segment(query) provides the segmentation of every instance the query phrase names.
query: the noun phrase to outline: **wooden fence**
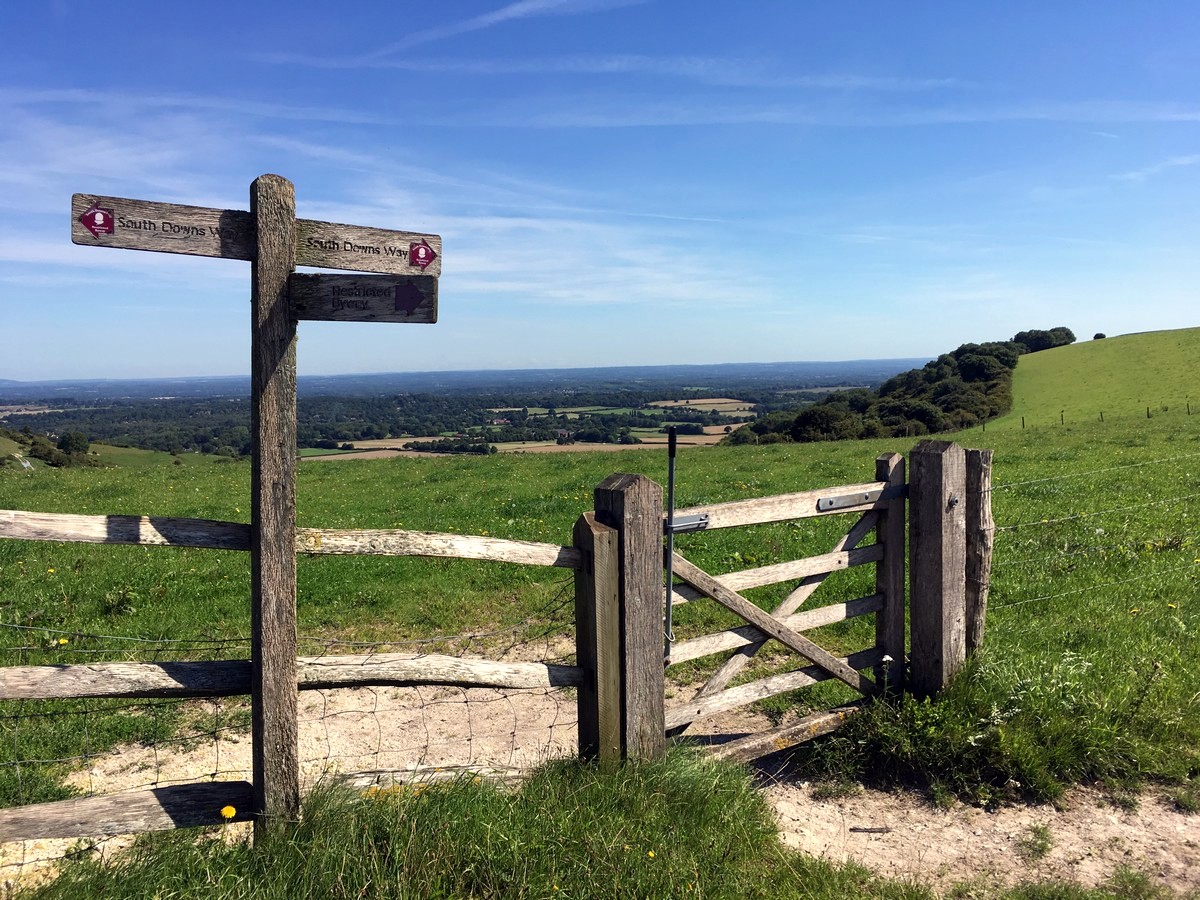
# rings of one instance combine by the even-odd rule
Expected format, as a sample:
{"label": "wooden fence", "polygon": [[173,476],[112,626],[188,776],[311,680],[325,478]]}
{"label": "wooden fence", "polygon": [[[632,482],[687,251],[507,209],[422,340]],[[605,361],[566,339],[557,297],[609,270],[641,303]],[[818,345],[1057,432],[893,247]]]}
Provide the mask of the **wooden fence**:
{"label": "wooden fence", "polygon": [[[575,572],[576,665],[493,661],[429,655],[380,654],[288,659],[295,688],[435,685],[513,689],[576,688],[579,753],[605,763],[657,757],[697,719],[831,678],[840,679],[866,698],[906,686],[922,694],[936,694],[982,639],[990,549],[990,451],[966,451],[954,444],[927,440],[910,454],[911,482],[905,482],[905,461],[895,453],[878,458],[872,482],[678,511],[710,530],[821,516],[856,515],[856,521],[825,555],[712,577],[677,553],[672,567],[684,583],[672,587],[671,604],[709,597],[744,619],[746,625],[673,644],[668,665],[729,651],[732,655],[689,702],[667,708],[665,702],[662,488],[645,476],[613,475],[594,490],[595,509],[576,521],[572,546],[409,531],[296,529],[294,553],[442,557],[566,568]],[[299,793],[298,779],[270,802],[266,763],[255,756],[251,782],[237,781],[179,785],[117,795],[87,797],[0,811],[0,841],[119,834],[220,823],[220,808],[232,805],[238,821],[276,817]],[[251,660],[0,667],[0,700],[100,697],[209,697],[245,695],[261,690]],[[0,538],[249,550],[252,529],[244,524],[175,518],[70,515],[0,510]],[[722,745],[716,752],[748,759],[834,729],[856,708],[848,706],[807,716],[796,724]],[[833,571],[868,564],[876,565],[873,594],[799,613],[798,608]],[[869,613],[876,615],[875,645],[843,656],[833,655],[802,632]],[[811,663],[798,670],[731,687],[730,683],[770,638]],[[293,689],[290,721],[254,716],[254,729],[277,727],[254,743],[294,757],[297,730]],[[799,585],[769,614],[737,591],[793,580]],[[905,508],[909,510],[910,654],[905,664]],[[292,631],[281,636],[283,645],[295,647],[294,608],[284,618]],[[258,639],[271,642],[270,622]],[[298,798],[285,814],[298,816]],[[875,543],[859,546],[873,532]]]}

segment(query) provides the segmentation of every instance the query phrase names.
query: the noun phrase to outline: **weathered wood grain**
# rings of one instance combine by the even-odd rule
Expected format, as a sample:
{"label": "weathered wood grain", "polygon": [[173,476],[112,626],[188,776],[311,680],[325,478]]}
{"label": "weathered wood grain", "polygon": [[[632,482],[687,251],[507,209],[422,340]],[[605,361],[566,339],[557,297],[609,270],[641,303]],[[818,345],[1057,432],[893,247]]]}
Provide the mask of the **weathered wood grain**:
{"label": "weathered wood grain", "polygon": [[[246,211],[217,209],[88,194],[73,194],[71,209],[71,237],[74,244],[248,260],[252,260],[256,252],[254,218]],[[112,233],[94,235],[79,218],[94,206],[108,210],[113,218]]]}
{"label": "weathered wood grain", "polygon": [[878,693],[878,688],[874,683],[808,639],[789,628],[766,612],[735,592],[728,589],[698,567],[679,555],[675,553],[675,572],[684,580],[698,588],[770,637],[774,638],[861,693],[869,696]]}
{"label": "weathered wood grain", "polygon": [[[673,645],[670,661],[672,665],[720,652],[753,646],[762,646],[765,635],[751,624],[678,642]],[[802,632],[860,616],[878,612],[884,607],[883,595],[875,594],[869,596],[790,615],[778,616],[784,625],[797,632]]]}
{"label": "weathered wood grain", "polygon": [[750,735],[724,743],[710,746],[707,751],[716,758],[730,758],[746,762],[771,753],[781,751],[837,730],[855,713],[862,709],[863,701],[811,714],[794,723],[757,734]]}
{"label": "weathered wood grain", "polygon": [[775,496],[766,498],[731,502],[680,510],[676,511],[676,517],[703,515],[708,516],[707,530],[818,516],[864,511],[882,508],[889,500],[858,504],[830,511],[817,510],[818,501],[826,498],[865,493],[884,489],[886,484],[873,482]]}
{"label": "weathered wood grain", "polygon": [[585,675],[579,691],[579,749],[582,759],[598,758],[603,766],[610,767],[620,762],[622,723],[620,644],[619,541],[616,529],[597,523],[594,512],[587,512],[577,520],[574,531],[575,547],[582,561],[575,573],[575,593],[577,661]]}
{"label": "weathered wood grain", "polygon": [[[794,601],[793,610],[832,572],[876,562],[883,558],[883,546],[872,545],[867,547],[841,550],[813,557],[715,576],[720,583],[733,590],[741,590],[788,581],[814,578],[813,588]],[[690,602],[705,596],[702,592],[684,585],[675,587],[672,596],[673,603]],[[864,535],[872,529],[874,521],[873,517],[871,523],[862,529]]]}
{"label": "weathered wood grain", "polygon": [[82,515],[0,510],[0,538],[31,540],[153,545],[217,549],[248,550],[250,545],[250,528],[245,524],[184,518],[108,515]]}
{"label": "weathered wood grain", "polygon": [[262,175],[251,184],[250,203],[256,234],[256,251],[251,280],[251,432],[253,443],[251,467],[251,545],[252,757],[256,830],[299,819],[300,805],[296,676],[296,346],[297,324],[289,301],[288,278],[295,268],[296,232],[294,186],[279,175]]}
{"label": "weathered wood grain", "polygon": [[946,687],[965,661],[966,499],[965,452],[959,445],[945,441],[929,440],[920,442],[910,454],[910,617],[911,647],[908,680],[910,688],[920,696],[933,696]]}
{"label": "weathered wood grain", "polygon": [[[0,510],[0,538],[31,540],[152,545],[247,551],[250,547],[250,526],[242,523],[166,517],[82,515]],[[296,552],[313,554],[345,554],[455,558],[575,569],[580,565],[580,556],[573,548],[551,544],[476,536],[397,530],[308,529],[297,529]]]}
{"label": "weathered wood grain", "polygon": [[645,476],[620,474],[609,477],[594,490],[596,520],[617,530],[620,559],[619,574],[623,672],[622,685],[623,744],[625,755],[631,759],[658,759],[665,753],[663,640],[664,636],[664,608],[662,512],[663,508],[662,487]]}
{"label": "weathered wood grain", "polygon": [[438,279],[432,276],[293,274],[289,280],[289,289],[294,310],[299,320],[434,324],[437,320]]}
{"label": "weathered wood grain", "polygon": [[[883,610],[876,620],[876,642],[887,658],[875,674],[876,681],[891,691],[899,691],[903,686],[905,671],[905,559],[906,497],[896,497],[880,510],[876,535],[877,542],[884,551],[884,557],[876,567],[875,576],[876,592],[885,598]],[[905,485],[905,460],[898,454],[882,454],[876,461],[876,477],[890,486],[899,487]]]}
{"label": "weathered wood grain", "polygon": [[[721,692],[692,700],[666,711],[665,722],[667,729],[674,730],[699,718],[738,708],[783,693],[812,685],[834,677],[822,667],[811,666],[798,670],[771,676],[752,682],[725,689]],[[853,670],[869,668],[877,664],[882,655],[878,648],[869,648],[838,660],[843,665]]]}
{"label": "weathered wood grain", "polygon": [[504,662],[430,654],[417,656],[406,654],[372,654],[364,656],[301,657],[298,661],[298,685],[301,690],[379,685],[403,686],[432,685],[471,688],[489,688],[545,690],[566,687],[579,687],[584,684],[585,674],[581,667],[537,662]]}
{"label": "weathered wood grain", "polygon": [[[168,697],[190,698],[249,695],[251,688],[251,665],[249,660],[143,663],[114,662],[49,666],[0,667],[0,700],[34,700],[105,697],[141,698]],[[481,688],[548,690],[554,688],[583,686],[586,679],[582,667],[533,662],[497,662],[481,659],[436,655],[382,654],[302,657],[297,660],[297,688],[301,690],[379,686],[413,686],[424,685]]]}
{"label": "weathered wood grain", "polygon": [[[420,275],[439,277],[442,270],[442,241],[441,236],[301,219],[297,221],[295,256],[297,265],[398,275]],[[413,245],[424,242],[434,252],[432,262],[422,268],[410,256]]]}
{"label": "weathered wood grain", "polygon": [[[90,194],[74,194],[71,202],[71,237],[75,244],[235,259],[253,261],[258,252],[254,212],[199,207]],[[442,241],[437,235],[293,218],[290,252],[297,265],[398,275],[440,276],[442,265]],[[113,232],[94,234],[79,218],[94,206],[110,211]],[[430,264],[422,266],[411,258],[412,247],[424,242],[434,254]]]}
{"label": "weathered wood grain", "polygon": [[994,523],[991,504],[992,492],[992,450],[967,449],[966,454],[966,593],[966,654],[972,654],[983,646],[990,584],[990,576],[994,542]]}
{"label": "weathered wood grain", "polygon": [[[781,620],[795,612],[803,602],[815,592],[829,573],[839,568],[876,561],[882,557],[882,547],[878,546],[856,549],[859,542],[870,533],[877,519],[875,513],[867,513],[860,518],[846,535],[837,542],[832,553],[798,562],[811,564],[815,558],[834,562],[833,566],[822,565],[805,572],[804,582],[770,613],[775,618]],[[766,644],[766,638],[760,634],[759,639],[740,648],[708,679],[697,695],[698,699],[723,691]],[[796,562],[766,568],[788,571],[787,567],[797,566]]]}
{"label": "weathered wood grain", "polygon": [[397,530],[298,529],[296,549],[302,553],[441,557],[493,561],[576,569],[581,563],[580,554],[574,548],[542,543],[500,539],[483,536],[459,535]]}
{"label": "weathered wood grain", "polygon": [[97,837],[218,824],[226,821],[221,815],[221,809],[229,805],[237,811],[230,821],[247,821],[251,819],[252,785],[243,781],[174,785],[142,791],[71,799],[6,809],[0,817],[0,843],[17,841],[83,837]]}

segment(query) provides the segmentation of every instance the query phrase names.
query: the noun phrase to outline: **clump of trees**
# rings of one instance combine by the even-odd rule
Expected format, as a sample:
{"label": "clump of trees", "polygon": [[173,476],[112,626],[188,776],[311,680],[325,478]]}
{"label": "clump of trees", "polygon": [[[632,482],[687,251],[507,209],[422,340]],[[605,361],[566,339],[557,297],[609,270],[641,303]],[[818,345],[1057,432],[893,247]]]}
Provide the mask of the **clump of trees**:
{"label": "clump of trees", "polygon": [[[98,464],[89,454],[90,442],[87,435],[81,432],[68,432],[58,436],[56,443],[49,435],[35,433],[27,426],[19,431],[0,429],[0,437],[4,437],[16,443],[21,448],[24,456],[39,460],[52,467],[93,466]],[[15,462],[15,457],[0,457],[0,466]]]}
{"label": "clump of trees", "polygon": [[416,451],[451,454],[467,454],[488,455],[497,453],[497,448],[485,441],[464,436],[453,438],[445,438],[434,441],[416,441],[408,442],[403,445],[404,449]]}
{"label": "clump of trees", "polygon": [[917,369],[906,371],[887,380],[875,391],[863,388],[837,392],[794,415],[774,413],[730,435],[730,443],[808,442],[917,435],[953,431],[976,425],[1010,411],[1012,403],[1012,373],[1021,355],[1073,343],[1076,338],[1069,328],[1059,327],[1048,330],[1021,331],[1008,341],[964,344]]}

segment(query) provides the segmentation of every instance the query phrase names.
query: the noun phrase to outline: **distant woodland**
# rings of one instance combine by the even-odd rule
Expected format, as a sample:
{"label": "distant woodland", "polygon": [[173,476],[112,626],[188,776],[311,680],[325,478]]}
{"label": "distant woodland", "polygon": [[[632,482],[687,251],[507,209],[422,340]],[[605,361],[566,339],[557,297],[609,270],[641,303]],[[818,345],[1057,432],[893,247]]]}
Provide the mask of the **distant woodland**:
{"label": "distant woodland", "polygon": [[1009,412],[1012,405],[1012,374],[1021,355],[1073,343],[1076,338],[1069,328],[1057,327],[1047,330],[1020,331],[1008,341],[964,344],[919,368],[906,371],[886,380],[877,390],[857,389],[836,392],[798,412],[786,410],[770,412],[728,437],[731,443],[808,442],[946,433],[973,426]]}

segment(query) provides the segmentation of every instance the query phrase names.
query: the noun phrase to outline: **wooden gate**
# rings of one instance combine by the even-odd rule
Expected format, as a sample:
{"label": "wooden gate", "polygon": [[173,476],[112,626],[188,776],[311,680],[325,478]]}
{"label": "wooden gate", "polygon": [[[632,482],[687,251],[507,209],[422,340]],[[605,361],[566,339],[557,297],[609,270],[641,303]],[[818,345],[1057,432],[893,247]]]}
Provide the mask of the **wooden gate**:
{"label": "wooden gate", "polygon": [[[709,574],[676,552],[672,570],[684,583],[673,587],[671,602],[678,605],[707,596],[742,619],[746,625],[672,644],[668,666],[731,650],[730,655],[688,702],[666,708],[664,724],[668,735],[681,735],[697,720],[836,677],[865,698],[903,686],[905,629],[905,512],[906,494],[904,459],[895,453],[878,457],[874,482],[682,510],[677,516],[703,522],[703,531],[821,516],[854,516],[846,533],[823,555],[715,576]],[[832,731],[857,707],[857,703],[807,715],[800,720],[764,733],[748,735],[713,747],[716,754],[747,759]],[[874,594],[806,611],[798,611],[833,571],[871,564],[875,566]],[[803,633],[859,616],[875,615],[874,645],[842,656],[820,646]],[[807,663],[797,669],[729,687],[770,639],[797,653]],[[738,593],[749,588],[796,581],[794,589],[769,613]],[[873,534],[874,543],[863,544]]]}

